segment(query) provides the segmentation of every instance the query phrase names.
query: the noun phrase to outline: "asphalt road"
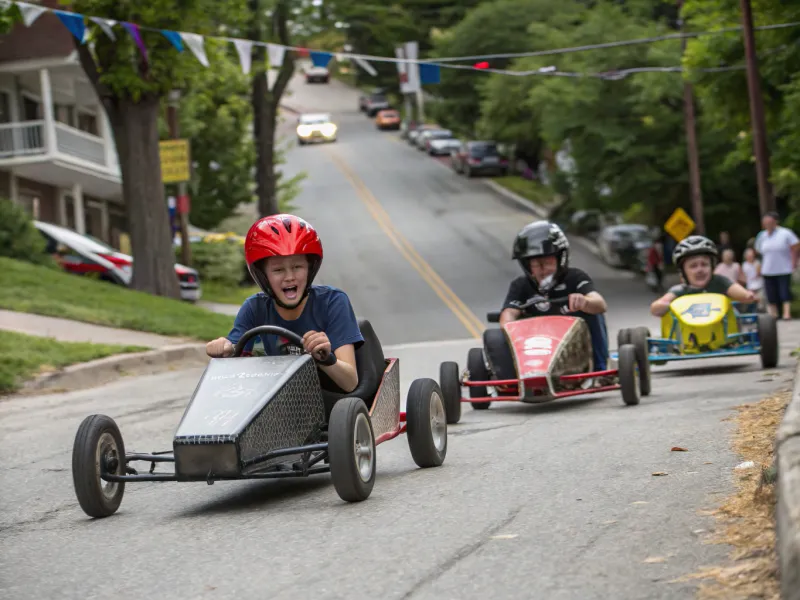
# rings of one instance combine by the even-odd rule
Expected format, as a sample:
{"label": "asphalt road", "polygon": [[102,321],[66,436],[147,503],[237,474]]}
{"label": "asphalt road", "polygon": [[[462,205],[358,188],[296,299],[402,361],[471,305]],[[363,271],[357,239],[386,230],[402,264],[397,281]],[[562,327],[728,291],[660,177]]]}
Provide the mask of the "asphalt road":
{"label": "asphalt road", "polygon": [[[624,407],[617,393],[538,406],[508,404],[479,414],[465,405],[461,424],[450,427],[447,461],[440,469],[417,470],[403,436],[378,447],[378,480],[367,502],[349,506],[339,500],[326,475],[304,481],[129,485],[120,511],[110,519],[89,521],[75,502],[70,471],[71,450],[76,428],[86,415],[100,411],[117,419],[129,451],[169,450],[174,429],[202,371],[196,369],[136,379],[124,378],[103,388],[60,395],[19,398],[0,403],[0,530],[3,539],[0,572],[0,596],[5,599],[88,598],[274,598],[601,599],[692,598],[696,583],[673,580],[726,557],[726,547],[703,543],[714,521],[699,513],[731,491],[731,469],[740,461],[728,448],[731,408],[788,385],[792,375],[788,351],[800,343],[797,325],[781,323],[782,366],[764,374],[756,357],[656,368],[653,394],[636,407]],[[337,144],[292,149],[286,171],[310,173],[296,210],[319,228],[327,254],[320,280],[347,289],[360,316],[371,319],[389,354],[400,358],[404,390],[413,377],[437,376],[441,360],[463,361],[483,312],[497,307],[518,267],[509,259],[512,236],[531,217],[506,205],[479,182],[460,179],[418,152],[377,131],[356,110],[355,93],[334,82],[328,86],[296,86],[289,105],[334,111],[341,127]],[[649,297],[641,283],[619,277],[576,242],[573,246],[574,263],[594,274],[610,305],[610,334],[625,325],[658,325],[645,311]],[[672,446],[687,447],[688,453],[670,452]]]}

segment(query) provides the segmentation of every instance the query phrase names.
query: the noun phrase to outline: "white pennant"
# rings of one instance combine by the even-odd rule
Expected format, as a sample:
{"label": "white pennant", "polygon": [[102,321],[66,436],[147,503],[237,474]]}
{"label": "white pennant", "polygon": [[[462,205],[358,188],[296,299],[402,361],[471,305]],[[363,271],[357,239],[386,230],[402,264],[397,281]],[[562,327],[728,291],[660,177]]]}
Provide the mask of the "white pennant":
{"label": "white pennant", "polygon": [[282,46],[268,43],[267,45],[269,62],[270,67],[275,69],[279,69],[282,65],[286,49],[285,46]]}
{"label": "white pennant", "polygon": [[22,15],[24,24],[29,28],[33,23],[46,9],[43,7],[22,2],[17,3]]}
{"label": "white pennant", "polygon": [[239,56],[242,69],[244,74],[249,74],[251,69],[252,55],[252,48],[253,44],[250,40],[234,39],[233,41]]}
{"label": "white pennant", "polygon": [[117,21],[109,19],[105,19],[97,17],[90,17],[90,20],[97,24],[101,29],[112,41],[116,41],[115,35],[112,29],[115,24],[116,26]]}
{"label": "white pennant", "polygon": [[279,73],[278,69],[269,68],[266,72],[267,84],[268,90],[273,90]]}
{"label": "white pennant", "polygon": [[360,66],[368,73],[372,76],[376,76],[377,72],[372,65],[365,60],[359,57],[354,57],[354,61]]}
{"label": "white pennant", "polygon": [[206,67],[210,66],[206,55],[204,47],[204,38],[200,34],[180,32],[180,37],[189,48],[201,64]]}

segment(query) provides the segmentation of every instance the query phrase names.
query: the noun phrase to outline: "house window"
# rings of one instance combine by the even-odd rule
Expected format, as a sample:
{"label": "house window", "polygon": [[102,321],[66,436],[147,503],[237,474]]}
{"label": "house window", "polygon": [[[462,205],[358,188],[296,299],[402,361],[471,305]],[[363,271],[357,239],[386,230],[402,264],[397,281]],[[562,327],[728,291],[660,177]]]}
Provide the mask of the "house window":
{"label": "house window", "polygon": [[78,112],[78,121],[77,125],[78,129],[96,136],[99,135],[97,119],[96,115],[84,112]]}
{"label": "house window", "polygon": [[72,106],[55,104],[54,107],[54,112],[55,120],[64,124],[72,126],[74,122],[74,109]]}
{"label": "house window", "polygon": [[0,123],[11,123],[10,106],[10,95],[6,92],[0,91]]}
{"label": "house window", "polygon": [[27,121],[43,119],[41,104],[37,101],[26,96],[23,96],[23,118]]}

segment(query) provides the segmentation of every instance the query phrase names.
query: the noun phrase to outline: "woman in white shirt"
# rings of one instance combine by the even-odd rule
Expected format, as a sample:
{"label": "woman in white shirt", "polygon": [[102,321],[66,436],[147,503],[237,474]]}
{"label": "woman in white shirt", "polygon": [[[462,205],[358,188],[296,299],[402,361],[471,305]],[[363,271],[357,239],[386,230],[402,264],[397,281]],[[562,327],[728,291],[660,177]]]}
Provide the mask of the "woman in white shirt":
{"label": "woman in white shirt", "polygon": [[756,238],[755,248],[761,255],[763,259],[761,269],[770,314],[777,317],[780,304],[782,307],[783,320],[791,320],[791,302],[792,298],[791,283],[792,275],[797,266],[798,254],[800,247],[800,241],[793,231],[787,228],[778,226],[779,215],[774,212],[767,212],[762,219],[763,229]]}

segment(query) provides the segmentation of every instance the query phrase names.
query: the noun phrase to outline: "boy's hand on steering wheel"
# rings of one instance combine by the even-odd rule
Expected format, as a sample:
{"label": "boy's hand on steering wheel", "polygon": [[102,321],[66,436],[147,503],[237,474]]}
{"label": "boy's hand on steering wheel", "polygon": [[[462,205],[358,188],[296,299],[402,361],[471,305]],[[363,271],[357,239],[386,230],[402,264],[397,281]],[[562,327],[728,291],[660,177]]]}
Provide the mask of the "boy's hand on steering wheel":
{"label": "boy's hand on steering wheel", "polygon": [[324,332],[317,332],[312,330],[308,332],[303,336],[304,348],[314,359],[320,362],[325,362],[331,353],[331,343],[327,336]]}
{"label": "boy's hand on steering wheel", "polygon": [[578,293],[574,293],[568,295],[568,308],[570,312],[576,312],[583,311],[588,305],[588,300],[585,295]]}
{"label": "boy's hand on steering wheel", "polygon": [[234,346],[226,337],[221,337],[208,343],[206,347],[207,355],[213,358],[219,358],[232,356],[234,351]]}

